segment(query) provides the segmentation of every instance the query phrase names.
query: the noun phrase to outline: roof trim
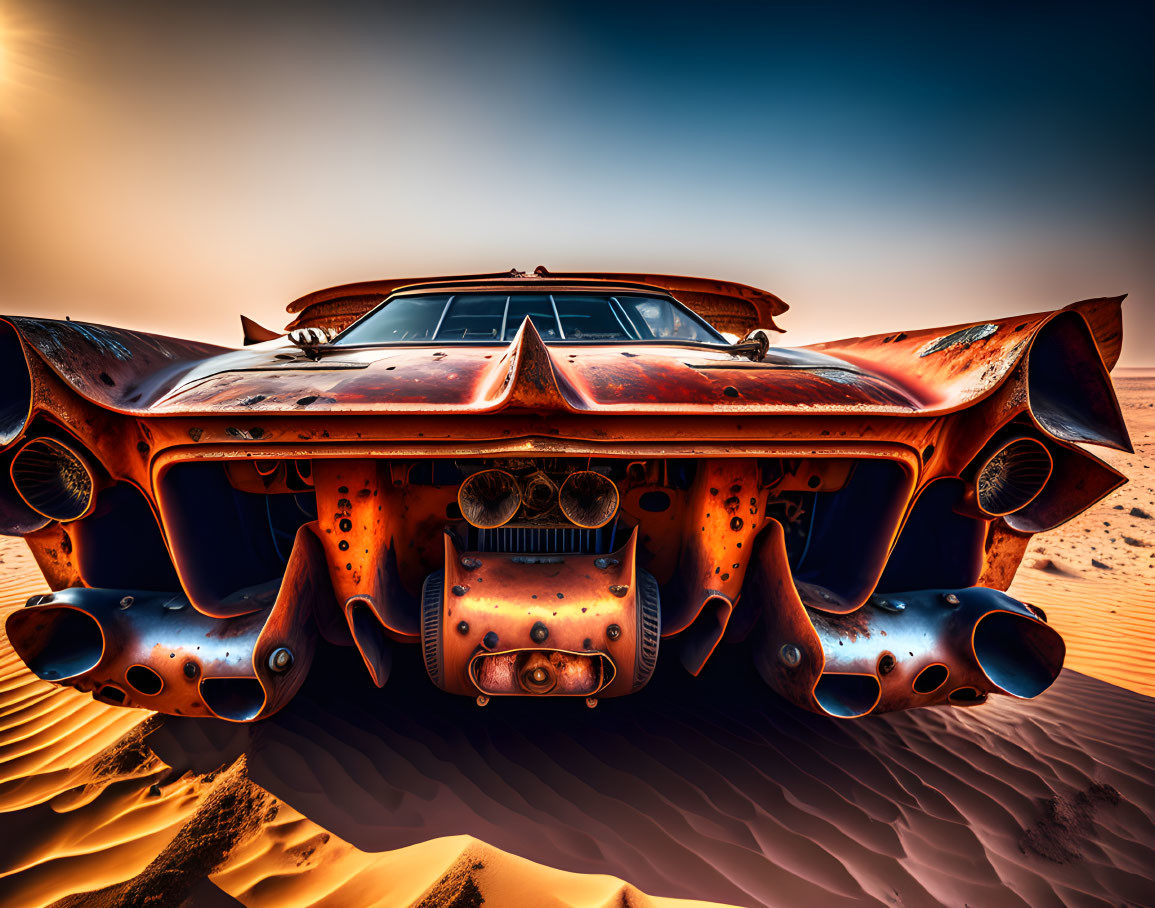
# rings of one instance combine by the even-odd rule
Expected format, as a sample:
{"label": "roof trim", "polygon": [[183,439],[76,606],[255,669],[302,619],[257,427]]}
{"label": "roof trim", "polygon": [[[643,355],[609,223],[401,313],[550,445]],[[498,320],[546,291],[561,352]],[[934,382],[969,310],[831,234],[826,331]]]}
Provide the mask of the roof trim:
{"label": "roof trim", "polygon": [[774,294],[744,284],[700,277],[614,272],[572,272],[552,273],[540,265],[531,275],[512,269],[507,272],[465,275],[395,278],[349,283],[315,291],[289,303],[286,311],[297,316],[286,329],[315,326],[344,328],[395,291],[440,286],[484,285],[495,289],[506,286],[569,286],[654,290],[665,292],[695,311],[718,329],[742,336],[755,326],[780,331],[773,317],[787,311],[788,305]]}

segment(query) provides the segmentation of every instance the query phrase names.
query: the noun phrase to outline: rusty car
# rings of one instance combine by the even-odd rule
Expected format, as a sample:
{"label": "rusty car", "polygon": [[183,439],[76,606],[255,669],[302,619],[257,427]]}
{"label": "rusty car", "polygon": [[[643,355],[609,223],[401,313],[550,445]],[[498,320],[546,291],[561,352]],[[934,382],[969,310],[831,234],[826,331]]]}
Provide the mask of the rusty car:
{"label": "rusty car", "polygon": [[662,661],[698,676],[719,653],[749,653],[768,686],[796,705],[840,719],[927,705],[976,706],[993,694],[1034,698],[1057,678],[1065,646],[1042,610],[1005,593],[1033,535],[1062,525],[1127,480],[1086,447],[1131,448],[1109,373],[1121,351],[1121,298],[1090,299],[1038,314],[788,347],[774,342],[787,305],[772,293],[729,281],[635,273],[555,273],[536,271],[379,280],[328,288],[293,301],[283,334],[242,318],[245,343],[234,348],[73,321],[11,316],[0,320],[0,532],[26,539],[48,588],[6,617],[10,644],[38,677],[122,706],[246,723],[271,716],[300,690],[318,646],[346,646],[364,662],[366,684],[386,686],[398,647],[418,647],[431,684],[484,705],[497,697],[566,698],[588,704],[641,691]]}

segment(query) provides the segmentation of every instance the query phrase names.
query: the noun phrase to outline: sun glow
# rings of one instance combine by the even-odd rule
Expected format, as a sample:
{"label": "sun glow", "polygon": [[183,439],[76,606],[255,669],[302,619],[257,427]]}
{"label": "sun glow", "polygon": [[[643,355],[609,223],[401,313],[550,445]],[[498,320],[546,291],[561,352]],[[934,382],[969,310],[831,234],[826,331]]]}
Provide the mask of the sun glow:
{"label": "sun glow", "polygon": [[23,97],[38,85],[44,75],[43,65],[43,51],[47,48],[46,33],[25,16],[16,14],[9,8],[0,7],[0,114],[9,114],[14,111]]}

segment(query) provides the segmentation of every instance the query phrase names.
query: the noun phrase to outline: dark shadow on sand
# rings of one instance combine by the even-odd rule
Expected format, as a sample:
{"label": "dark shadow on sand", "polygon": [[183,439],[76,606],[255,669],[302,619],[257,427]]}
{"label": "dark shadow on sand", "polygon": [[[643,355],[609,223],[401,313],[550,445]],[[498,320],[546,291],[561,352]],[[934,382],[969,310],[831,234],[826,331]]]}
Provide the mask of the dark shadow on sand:
{"label": "dark shadow on sand", "polygon": [[[197,719],[167,718],[148,743],[174,770],[210,771],[246,752],[251,779],[328,830],[366,851],[387,850],[463,832],[512,853],[564,870],[614,874],[650,893],[753,905],[950,904],[1044,904],[1078,895],[1138,904],[1150,895],[1155,867],[1155,701],[1067,671],[1044,697],[1027,704],[1000,697],[975,710],[935,708],[842,723],[797,709],[776,697],[760,680],[742,648],[720,649],[701,677],[692,679],[667,659],[645,691],[589,709],[580,701],[493,700],[487,707],[436,691],[425,677],[417,647],[397,648],[391,679],[383,690],[374,689],[354,651],[322,646],[302,692],[279,715],[250,727]],[[1093,785],[1118,794],[1071,834],[1071,847],[1047,855],[1036,844],[1047,839],[1048,798],[1076,799]]]}

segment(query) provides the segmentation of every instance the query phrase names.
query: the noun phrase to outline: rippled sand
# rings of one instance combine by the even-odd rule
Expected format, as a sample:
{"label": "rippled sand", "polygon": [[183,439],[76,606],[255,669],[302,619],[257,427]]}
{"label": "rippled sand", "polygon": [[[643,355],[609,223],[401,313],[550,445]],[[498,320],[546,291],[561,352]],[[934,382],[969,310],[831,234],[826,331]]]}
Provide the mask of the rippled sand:
{"label": "rippled sand", "polygon": [[[766,690],[741,649],[720,650],[700,679],[687,678],[671,661],[643,693],[589,710],[579,703],[494,703],[485,709],[438,692],[425,681],[415,648],[399,651],[391,683],[378,692],[345,650],[323,650],[301,694],[279,716],[254,726],[162,717],[95,704],[89,697],[37,681],[0,640],[0,901],[10,905],[75,904],[309,905],[558,906],[684,905],[687,898],[741,905],[1142,905],[1155,900],[1155,644],[1155,549],[1121,540],[1155,543],[1155,521],[1129,515],[1133,506],[1152,514],[1155,376],[1129,376],[1119,386],[1139,455],[1111,457],[1134,481],[1072,524],[1035,540],[1013,592],[1044,607],[1069,644],[1068,669],[1046,695],[1031,703],[998,698],[977,709],[930,709],[841,723],[796,710]],[[0,540],[0,614],[18,606],[43,583],[20,540]]]}

